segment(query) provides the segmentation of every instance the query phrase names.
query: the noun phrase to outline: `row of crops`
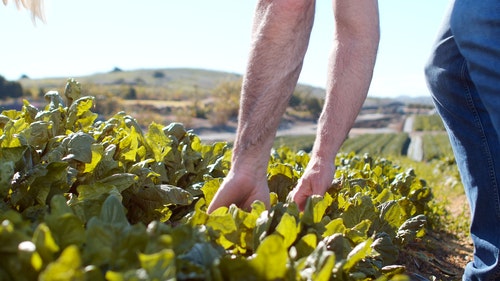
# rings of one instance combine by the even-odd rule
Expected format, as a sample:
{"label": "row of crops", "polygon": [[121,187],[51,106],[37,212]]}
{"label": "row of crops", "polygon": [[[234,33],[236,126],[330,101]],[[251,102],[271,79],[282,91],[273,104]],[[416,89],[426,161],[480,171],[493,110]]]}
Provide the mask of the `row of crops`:
{"label": "row of crops", "polygon": [[[373,155],[390,156],[408,156],[408,149],[411,141],[410,136],[406,133],[391,133],[389,134],[367,134],[347,139],[341,149],[343,152],[368,153]],[[418,137],[422,138],[421,146],[422,144],[423,161],[430,161],[434,159],[439,159],[454,156],[446,132],[441,133],[424,134]]]}
{"label": "row of crops", "polygon": [[410,138],[408,134],[404,133],[389,133],[387,134],[368,134],[355,137],[347,139],[344,143],[341,149],[343,151],[352,151],[356,153],[369,153],[374,155],[397,156],[406,155],[410,142]]}
{"label": "row of crops", "polygon": [[427,228],[437,224],[432,191],[414,170],[394,165],[387,159],[352,153],[338,155],[335,160],[337,181],[324,196],[311,196],[304,211],[285,199],[307,166],[310,155],[283,147],[271,154],[268,177],[272,206],[267,210],[261,201],[254,203],[251,210],[245,211],[234,206],[221,208],[210,214],[205,211],[230,167],[231,150],[226,143],[203,144],[200,138],[177,123],[162,125],[154,123],[144,132],[134,118],[122,112],[107,120],[100,120],[94,112],[94,97],[82,96],[79,84],[70,79],[63,96],[51,91],[46,96],[48,103],[44,108],[37,108],[25,101],[22,110],[2,111],[0,118],[0,280],[215,280],[306,280],[329,281],[371,280],[384,281],[409,280],[398,258],[410,243],[421,243]]}
{"label": "row of crops", "polygon": [[[436,159],[448,158],[453,156],[453,154],[447,133],[441,120],[438,115],[417,115],[414,119],[413,130],[417,133],[412,137],[416,145],[420,146],[421,154],[419,161],[430,161]],[[408,156],[410,144],[413,140],[409,133],[381,133],[375,134],[369,133],[347,138],[339,151],[346,153],[353,152],[357,154],[362,154],[367,153],[373,155],[378,155],[386,157],[395,156]],[[275,144],[275,148],[282,146],[287,146],[295,150],[302,150],[309,152],[312,148],[314,140],[314,135],[305,135],[303,136],[295,136],[277,137]]]}
{"label": "row of crops", "polygon": [[434,159],[439,159],[449,157],[453,157],[453,152],[450,143],[448,135],[445,133],[438,134],[425,134],[422,136],[423,150],[423,159],[428,161]]}
{"label": "row of crops", "polygon": [[445,129],[443,122],[439,115],[435,114],[431,114],[433,115],[419,115],[415,116],[415,120],[413,126],[413,130],[416,131],[444,131]]}

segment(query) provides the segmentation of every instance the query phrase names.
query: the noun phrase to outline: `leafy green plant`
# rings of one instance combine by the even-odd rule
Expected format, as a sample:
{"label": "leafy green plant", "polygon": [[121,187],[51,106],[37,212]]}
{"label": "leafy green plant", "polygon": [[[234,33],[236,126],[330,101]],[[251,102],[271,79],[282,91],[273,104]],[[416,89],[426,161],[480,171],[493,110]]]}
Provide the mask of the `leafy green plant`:
{"label": "leafy green plant", "polygon": [[100,120],[92,110],[95,100],[90,96],[82,96],[79,83],[69,80],[62,98],[57,92],[46,93],[47,105],[42,111],[25,102],[21,111],[4,111],[0,116],[0,212],[0,280],[226,280],[409,280],[404,275],[405,267],[397,265],[397,255],[407,244],[424,235],[432,196],[431,189],[411,170],[396,166],[388,160],[367,155],[341,154],[336,157],[336,181],[325,196],[310,197],[304,212],[299,211],[295,203],[287,202],[286,198],[309,161],[309,154],[283,147],[273,151],[269,165],[268,181],[271,192],[271,208],[267,210],[261,202],[255,202],[248,213],[234,206],[223,207],[210,214],[205,211],[230,166],[231,151],[225,143],[203,144],[199,138],[178,122],[164,126],[153,123],[146,129],[141,128],[134,118],[122,112],[107,120]]}

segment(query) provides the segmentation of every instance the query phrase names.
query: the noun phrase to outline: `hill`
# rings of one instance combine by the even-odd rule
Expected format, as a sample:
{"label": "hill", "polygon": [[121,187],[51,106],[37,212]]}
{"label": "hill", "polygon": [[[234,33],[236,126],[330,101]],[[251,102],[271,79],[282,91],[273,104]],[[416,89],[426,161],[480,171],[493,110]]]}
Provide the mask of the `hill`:
{"label": "hill", "polygon": [[[220,83],[227,81],[235,81],[243,79],[241,74],[213,70],[184,68],[145,69],[129,70],[123,70],[116,68],[109,72],[89,75],[77,77],[73,77],[83,85],[88,84],[92,84],[104,86],[138,86],[150,88],[160,88],[181,91],[191,91],[195,90],[201,93],[206,93],[210,91]],[[36,79],[22,78],[19,81],[25,89],[34,89],[38,88],[47,89],[57,89],[64,85],[69,77],[58,77],[54,78],[48,78]],[[302,91],[309,93],[317,97],[323,97],[325,91],[321,88],[300,84],[297,88]]]}

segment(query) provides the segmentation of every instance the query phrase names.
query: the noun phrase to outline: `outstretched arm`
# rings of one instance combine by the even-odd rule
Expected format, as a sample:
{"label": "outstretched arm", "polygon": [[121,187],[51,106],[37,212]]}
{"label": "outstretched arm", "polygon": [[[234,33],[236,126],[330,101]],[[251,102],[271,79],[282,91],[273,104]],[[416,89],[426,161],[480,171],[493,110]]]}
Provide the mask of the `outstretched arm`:
{"label": "outstretched arm", "polygon": [[238,127],[232,157],[232,167],[207,210],[211,212],[221,206],[227,206],[233,203],[244,209],[249,209],[251,204],[257,199],[269,206],[269,192],[267,182],[267,169],[270,153],[277,129],[297,82],[307,48],[313,23],[315,4],[315,0],[260,0],[256,9],[253,28],[251,51],[246,72],[243,83]]}
{"label": "outstretched arm", "polygon": [[379,21],[377,0],[334,0],[335,29],[334,42],[330,58],[327,85],[327,94],[324,107],[318,122],[318,128],[309,163],[291,196],[298,205],[300,209],[304,209],[307,198],[312,195],[323,195],[332,184],[335,170],[334,159],[340,147],[344,141],[354,122],[366,97],[371,80],[379,41]]}

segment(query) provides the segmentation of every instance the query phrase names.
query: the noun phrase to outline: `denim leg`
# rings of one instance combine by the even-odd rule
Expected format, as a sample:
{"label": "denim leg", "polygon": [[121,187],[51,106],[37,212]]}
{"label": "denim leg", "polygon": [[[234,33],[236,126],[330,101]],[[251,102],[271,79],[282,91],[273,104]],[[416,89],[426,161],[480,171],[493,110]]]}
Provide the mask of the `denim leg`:
{"label": "denim leg", "polygon": [[[467,265],[462,280],[500,280],[500,196],[497,176],[500,176],[500,118],[500,13],[496,14],[495,24],[490,24],[494,17],[489,12],[499,5],[500,1],[480,0],[456,0],[446,20],[426,70],[426,76],[436,107],[446,126],[471,210],[471,236],[474,243],[474,254],[473,261]],[[488,12],[477,7],[482,5]],[[495,40],[490,40],[495,32]],[[483,29],[497,29],[488,31]]]}

